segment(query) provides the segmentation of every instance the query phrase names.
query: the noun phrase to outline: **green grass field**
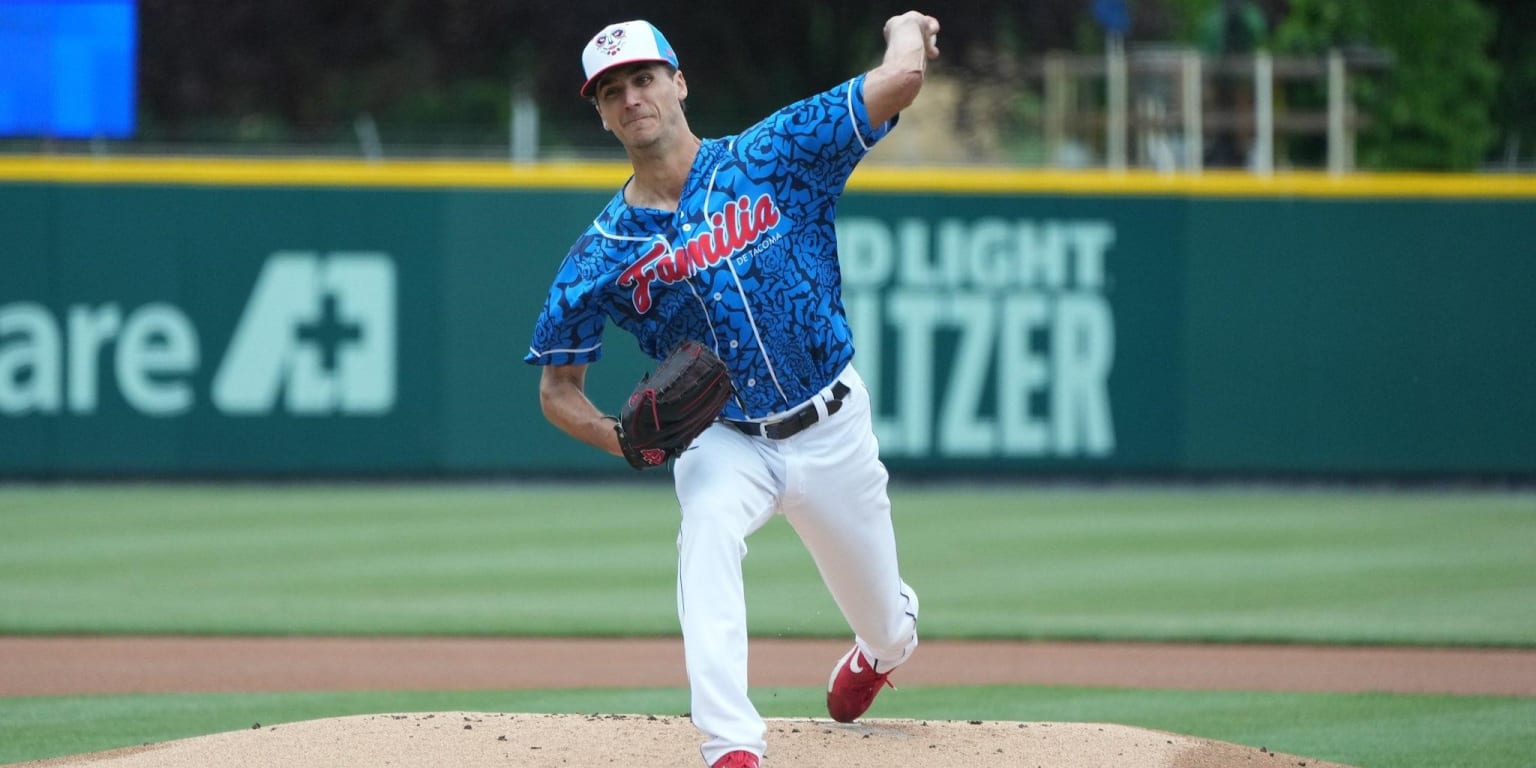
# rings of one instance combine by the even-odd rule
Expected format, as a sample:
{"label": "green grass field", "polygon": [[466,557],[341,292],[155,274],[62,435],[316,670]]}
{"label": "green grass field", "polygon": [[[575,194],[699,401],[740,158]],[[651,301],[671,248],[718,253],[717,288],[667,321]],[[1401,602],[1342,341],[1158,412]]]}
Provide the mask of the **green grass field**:
{"label": "green grass field", "polygon": [[[0,633],[676,634],[673,607],[675,504],[664,481],[581,488],[551,485],[157,486],[0,487]],[[1338,490],[897,486],[893,490],[905,577],[923,594],[925,636],[1536,646],[1536,496],[1526,493],[1342,491]],[[1536,733],[1536,698],[1185,692],[1033,688],[935,689],[909,692],[881,712],[887,716],[1116,722],[1211,737],[1364,766],[1531,766]],[[681,712],[683,691],[61,697],[0,700],[0,763],[341,713],[444,710]],[[792,532],[781,519],[753,537],[746,568],[754,634],[842,636],[847,632]],[[755,691],[766,715],[811,715],[819,711],[814,688]]]}

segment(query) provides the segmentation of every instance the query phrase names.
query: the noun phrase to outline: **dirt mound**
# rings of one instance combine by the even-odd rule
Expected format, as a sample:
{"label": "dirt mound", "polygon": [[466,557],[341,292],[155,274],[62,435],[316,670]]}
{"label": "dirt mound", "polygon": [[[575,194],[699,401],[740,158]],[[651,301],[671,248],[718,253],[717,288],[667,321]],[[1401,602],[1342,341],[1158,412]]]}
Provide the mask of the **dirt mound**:
{"label": "dirt mound", "polygon": [[[374,768],[381,766],[455,766],[459,768],[602,768],[606,766],[645,766],[649,768],[700,768],[699,735],[687,718],[638,715],[565,715],[446,712],[355,716],[276,725],[254,725],[251,729],[130,748],[22,764],[30,768],[87,766],[94,768]],[[1062,768],[1230,768],[1234,766],[1332,768],[1348,767],[1258,749],[1157,731],[1108,724],[926,721],[879,719],[845,725],[822,719],[769,719],[767,766],[862,768],[951,768],[999,765]]]}

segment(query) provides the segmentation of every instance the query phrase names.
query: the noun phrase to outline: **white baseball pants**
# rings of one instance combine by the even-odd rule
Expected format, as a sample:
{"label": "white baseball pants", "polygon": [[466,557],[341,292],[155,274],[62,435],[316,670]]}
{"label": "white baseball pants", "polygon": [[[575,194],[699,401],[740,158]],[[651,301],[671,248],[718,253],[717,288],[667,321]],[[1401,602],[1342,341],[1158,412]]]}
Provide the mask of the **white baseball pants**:
{"label": "white baseball pants", "polygon": [[[783,513],[811,554],[832,597],[855,634],[857,644],[882,672],[904,663],[916,648],[917,598],[900,577],[887,487],[888,475],[878,455],[868,390],[851,365],[838,379],[851,388],[838,412],[784,440],[750,437],[725,423],[713,424],[675,464],[675,482],[681,509],[677,598],[691,692],[691,719],[707,739],[701,750],[709,766],[730,750],[744,749],[761,755],[765,749],[765,724],[748,696],[748,638],[742,567],[747,537],[768,522],[775,513]],[[826,390],[812,401],[825,414]]]}

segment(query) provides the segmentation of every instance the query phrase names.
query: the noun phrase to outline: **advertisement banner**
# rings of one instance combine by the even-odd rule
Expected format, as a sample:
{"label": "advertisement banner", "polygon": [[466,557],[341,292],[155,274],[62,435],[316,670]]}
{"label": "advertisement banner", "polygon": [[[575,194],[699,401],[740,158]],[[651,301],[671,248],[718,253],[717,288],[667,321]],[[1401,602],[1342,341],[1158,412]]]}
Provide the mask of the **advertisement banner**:
{"label": "advertisement banner", "polygon": [[[856,364],[872,388],[881,451],[893,471],[917,476],[1536,475],[1536,344],[1536,262],[1525,243],[1536,226],[1536,198],[1340,197],[854,190],[841,201],[838,234],[844,305],[855,333]],[[612,193],[609,188],[430,184],[121,183],[0,181],[0,477],[626,475],[628,467],[563,435],[545,421],[538,406],[538,369],[522,363],[534,320],[565,250]],[[613,330],[588,382],[592,401],[613,411],[649,363],[628,337]]]}

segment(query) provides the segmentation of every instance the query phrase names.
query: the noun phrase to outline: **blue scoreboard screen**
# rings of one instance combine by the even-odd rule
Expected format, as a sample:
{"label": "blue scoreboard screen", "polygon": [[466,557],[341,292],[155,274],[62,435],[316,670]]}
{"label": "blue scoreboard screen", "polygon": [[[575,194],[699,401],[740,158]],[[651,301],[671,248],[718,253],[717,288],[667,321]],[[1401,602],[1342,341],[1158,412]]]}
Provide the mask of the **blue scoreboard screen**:
{"label": "blue scoreboard screen", "polygon": [[137,12],[135,0],[0,0],[0,137],[79,138],[129,138],[135,131],[136,94]]}

